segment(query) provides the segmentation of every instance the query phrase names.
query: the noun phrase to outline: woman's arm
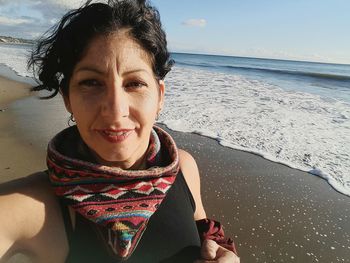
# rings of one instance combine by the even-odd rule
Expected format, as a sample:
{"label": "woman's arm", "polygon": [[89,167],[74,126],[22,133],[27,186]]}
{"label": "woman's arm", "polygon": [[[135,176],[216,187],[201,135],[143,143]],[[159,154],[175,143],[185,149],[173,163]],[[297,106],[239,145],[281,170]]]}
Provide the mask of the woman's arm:
{"label": "woman's arm", "polygon": [[42,204],[31,197],[31,191],[36,187],[28,185],[31,178],[23,178],[4,183],[0,185],[0,254],[1,262],[4,262],[16,253],[26,250],[27,240],[30,240],[39,233],[45,217],[39,213],[44,210]]}
{"label": "woman's arm", "polygon": [[[194,215],[194,219],[197,221],[206,218],[206,213],[204,209],[201,197],[200,186],[200,178],[198,168],[196,163],[194,159],[190,154],[183,150],[179,150],[180,163],[180,167],[186,181],[192,194],[195,201],[196,209]],[[213,240],[204,240],[202,244],[201,253],[202,259],[195,262],[197,263],[214,262],[227,263],[239,263],[240,261],[238,256],[231,251],[219,245]]]}
{"label": "woman's arm", "polygon": [[21,198],[17,194],[3,195],[0,192],[0,254],[0,262],[5,262],[20,249],[20,248],[16,242],[16,240],[19,240],[22,235],[22,224],[19,222],[20,220],[18,213],[18,209],[22,209],[16,202]]}
{"label": "woman's arm", "polygon": [[64,262],[68,249],[66,237],[59,207],[49,185],[45,179],[46,174],[37,174],[9,182],[0,185],[0,262],[6,262],[10,257],[19,252],[26,254],[36,262]]}
{"label": "woman's arm", "polygon": [[201,197],[200,184],[200,178],[198,168],[196,162],[192,156],[187,152],[183,150],[179,150],[180,163],[180,167],[186,181],[187,185],[188,185],[193,197],[195,202],[196,208],[194,215],[194,219],[196,220],[200,220],[201,219],[206,218],[206,213],[204,209]]}

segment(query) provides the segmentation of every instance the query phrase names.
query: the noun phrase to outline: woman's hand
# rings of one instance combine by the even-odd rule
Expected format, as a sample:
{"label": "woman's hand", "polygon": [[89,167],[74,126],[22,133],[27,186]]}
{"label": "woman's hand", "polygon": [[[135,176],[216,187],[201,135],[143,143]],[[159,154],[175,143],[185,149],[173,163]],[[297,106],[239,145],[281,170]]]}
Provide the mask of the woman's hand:
{"label": "woman's hand", "polygon": [[196,259],[195,263],[205,263],[210,262],[225,263],[240,263],[240,260],[238,256],[231,251],[226,249],[227,248],[222,247],[212,240],[204,240],[202,245],[201,252],[201,258],[203,259],[197,260]]}

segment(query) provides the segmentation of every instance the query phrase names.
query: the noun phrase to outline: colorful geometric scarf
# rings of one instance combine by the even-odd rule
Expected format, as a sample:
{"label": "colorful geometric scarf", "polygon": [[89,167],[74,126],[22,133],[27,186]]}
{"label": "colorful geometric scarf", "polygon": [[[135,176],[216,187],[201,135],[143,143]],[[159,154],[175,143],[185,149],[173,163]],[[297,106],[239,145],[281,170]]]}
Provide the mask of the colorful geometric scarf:
{"label": "colorful geometric scarf", "polygon": [[63,199],[65,203],[71,207],[78,213],[98,225],[99,232],[115,255],[125,260],[132,254],[145,230],[150,217],[158,208],[175,180],[179,167],[179,160],[177,148],[171,136],[163,130],[155,126],[151,133],[149,147],[147,153],[148,170],[124,170],[119,168],[100,165],[91,161],[83,155],[89,150],[81,151],[82,147],[87,147],[81,140],[78,129],[74,126],[64,130],[55,136],[48,145],[47,158],[47,165],[50,179],[55,191],[56,195]]}

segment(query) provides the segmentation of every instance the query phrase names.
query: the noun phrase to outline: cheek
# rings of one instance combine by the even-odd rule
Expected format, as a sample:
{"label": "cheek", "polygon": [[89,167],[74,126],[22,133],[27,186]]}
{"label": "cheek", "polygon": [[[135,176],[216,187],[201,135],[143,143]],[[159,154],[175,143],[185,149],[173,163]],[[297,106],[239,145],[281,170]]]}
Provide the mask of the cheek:
{"label": "cheek", "polygon": [[158,94],[146,94],[148,95],[141,97],[143,98],[139,98],[133,102],[135,111],[144,118],[148,120],[153,119],[155,119],[156,115],[158,111]]}
{"label": "cheek", "polygon": [[78,122],[81,121],[87,120],[96,114],[97,108],[99,107],[98,102],[99,100],[90,96],[81,96],[81,94],[78,95],[80,96],[76,96],[73,92],[73,94],[71,94],[71,107],[73,114],[75,118]]}

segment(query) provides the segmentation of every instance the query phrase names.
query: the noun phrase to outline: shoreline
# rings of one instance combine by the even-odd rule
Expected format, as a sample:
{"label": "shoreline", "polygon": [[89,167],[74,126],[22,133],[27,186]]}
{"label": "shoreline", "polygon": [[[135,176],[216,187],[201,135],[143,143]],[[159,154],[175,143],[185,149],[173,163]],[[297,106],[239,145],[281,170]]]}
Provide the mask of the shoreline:
{"label": "shoreline", "polygon": [[159,125],[164,128],[173,136],[179,147],[189,151],[196,160],[201,174],[202,198],[208,217],[212,217],[223,223],[227,235],[233,237],[236,243],[238,252],[243,262],[349,262],[350,256],[350,216],[349,197],[338,192],[320,177],[267,160],[260,156],[250,153],[221,146],[216,140],[196,134],[178,132],[167,129],[164,125]]}
{"label": "shoreline", "polygon": [[[179,147],[185,149],[193,155],[197,162],[201,174],[202,196],[208,217],[215,219],[223,223],[226,234],[234,239],[242,262],[349,262],[350,256],[350,218],[349,197],[336,192],[324,179],[265,159],[254,154],[222,146],[216,140],[196,134],[173,131],[168,129],[163,125],[158,125],[164,128],[173,136]],[[33,172],[46,169],[45,162],[46,154],[44,148],[37,145],[38,141],[43,140],[39,132],[37,142],[23,135],[23,131],[17,131],[14,124],[17,120],[15,113],[16,103],[10,105],[15,99],[23,98],[30,95],[24,84],[0,78],[0,88],[5,91],[0,98],[0,105],[6,102],[6,111],[0,113],[2,117],[0,121],[0,134],[1,182],[28,175]],[[18,84],[17,90],[12,92],[12,88]],[[44,116],[46,112],[39,112]]]}
{"label": "shoreline", "polygon": [[[298,171],[307,173],[311,175],[316,176],[326,181],[332,188],[332,189],[341,194],[350,197],[350,194],[345,187],[335,180],[330,176],[317,168],[309,169],[299,167],[292,163],[287,161],[279,160],[267,153],[260,152],[256,150],[242,147],[240,146],[236,146],[226,141],[224,141],[217,137],[211,135],[196,131],[192,132],[184,132],[185,133],[189,133],[196,134],[203,137],[217,141],[218,144],[223,147],[229,148],[233,150],[240,151],[255,155],[273,163],[279,164]],[[164,126],[169,130],[176,132],[182,132],[181,130],[172,129],[171,127],[168,127],[166,123],[159,122],[159,124]]]}

